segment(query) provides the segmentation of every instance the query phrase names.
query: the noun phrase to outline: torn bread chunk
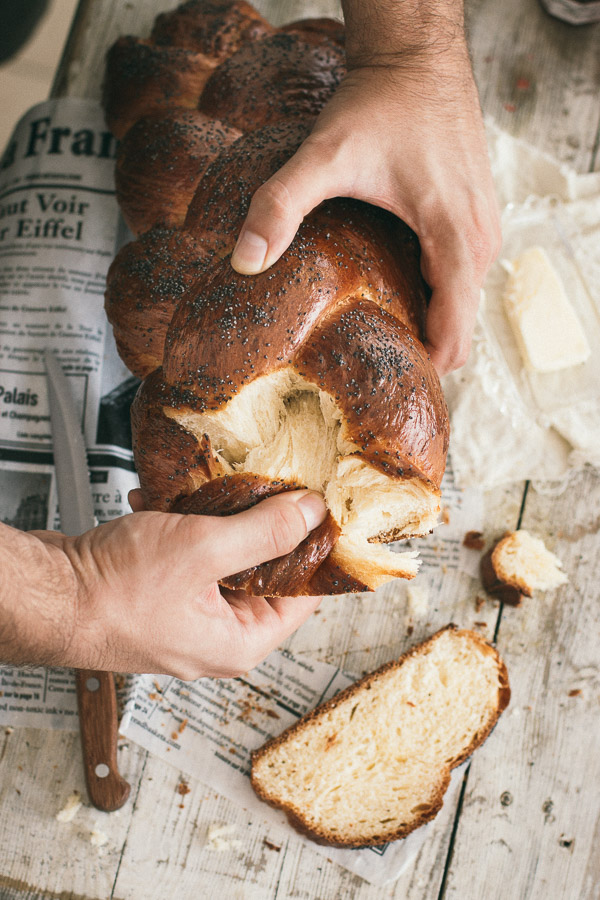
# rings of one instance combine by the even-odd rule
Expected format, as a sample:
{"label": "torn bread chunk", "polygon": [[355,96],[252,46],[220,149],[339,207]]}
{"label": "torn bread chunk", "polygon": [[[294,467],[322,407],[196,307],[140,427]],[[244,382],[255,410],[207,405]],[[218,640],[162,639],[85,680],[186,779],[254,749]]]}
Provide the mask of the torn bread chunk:
{"label": "torn bread chunk", "polygon": [[485,740],[511,698],[507,670],[495,649],[475,633],[449,625],[396,661],[379,668],[309,714],[253,754],[251,778],[253,788],[261,799],[285,812],[293,826],[318,842],[343,847],[373,846],[401,838],[435,816],[442,805],[452,769],[469,756]]}
{"label": "torn bread chunk", "polygon": [[523,597],[531,597],[534,590],[544,591],[553,589],[567,582],[569,577],[562,571],[562,565],[559,559],[546,548],[542,540],[533,536],[525,530],[519,530],[507,534],[481,558],[481,576],[483,585],[488,593],[511,605],[519,605]]}
{"label": "torn bread chunk", "polygon": [[441,493],[429,482],[416,476],[399,478],[388,475],[361,458],[358,446],[349,439],[344,427],[342,414],[331,395],[289,369],[283,369],[250,383],[221,410],[201,413],[165,408],[165,414],[199,439],[208,434],[216,459],[224,474],[247,473],[292,483],[321,493],[341,533],[332,555],[333,561],[372,591],[394,577],[412,578],[418,573],[419,561],[415,551],[395,553],[380,545],[429,534],[438,523]]}
{"label": "torn bread chunk", "polygon": [[509,274],[503,297],[505,309],[526,368],[542,373],[556,371],[583,363],[589,358],[591,351],[585,334],[560,278],[544,249],[537,245],[524,250],[515,260],[503,263]]}

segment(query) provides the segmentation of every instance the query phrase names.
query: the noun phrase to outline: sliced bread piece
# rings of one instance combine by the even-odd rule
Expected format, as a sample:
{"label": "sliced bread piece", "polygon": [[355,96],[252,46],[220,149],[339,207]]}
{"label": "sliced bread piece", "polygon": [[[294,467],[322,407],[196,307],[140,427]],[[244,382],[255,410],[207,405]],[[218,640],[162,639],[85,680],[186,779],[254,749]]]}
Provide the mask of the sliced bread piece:
{"label": "sliced bread piece", "polygon": [[343,847],[376,845],[401,838],[437,815],[450,780],[450,770],[467,758],[487,737],[510,698],[507,670],[495,649],[478,634],[450,625],[400,658],[371,673],[313,711],[253,754],[251,780],[256,794],[266,802],[285,811],[292,825],[318,842]]}
{"label": "sliced bread piece", "polygon": [[482,557],[480,567],[482,583],[488,593],[511,605],[519,606],[523,597],[531,597],[534,590],[544,591],[553,589],[568,581],[567,575],[561,570],[562,564],[558,558],[546,548],[542,540],[522,529],[507,534]]}

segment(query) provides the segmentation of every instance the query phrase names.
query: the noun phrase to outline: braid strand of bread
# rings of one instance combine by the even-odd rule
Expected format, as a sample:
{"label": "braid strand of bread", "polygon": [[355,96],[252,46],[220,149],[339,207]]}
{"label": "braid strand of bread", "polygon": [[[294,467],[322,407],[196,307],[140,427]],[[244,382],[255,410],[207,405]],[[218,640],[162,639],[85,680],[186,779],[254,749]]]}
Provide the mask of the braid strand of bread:
{"label": "braid strand of bread", "polygon": [[419,565],[414,550],[391,554],[381,543],[426,535],[436,524],[449,435],[447,411],[439,381],[421,341],[429,291],[421,275],[418,240],[406,225],[387,212],[356,200],[339,198],[325,202],[306,217],[290,247],[270,270],[250,278],[234,272],[229,260],[253,193],[291,157],[310,132],[316,116],[344,75],[343,27],[329,19],[308,19],[274,30],[249,4],[238,0],[193,0],[157,18],[149,40],[123,37],[109,51],[103,92],[107,123],[121,142],[116,171],[117,196],[126,222],[138,238],[120,250],[107,276],[106,309],[122,359],[143,380],[132,408],[135,460],[147,508],[188,514],[231,515],[279,492],[306,487],[323,493],[330,513],[293,553],[230,578],[223,584],[256,595],[280,596],[372,590],[394,577],[413,578]]}

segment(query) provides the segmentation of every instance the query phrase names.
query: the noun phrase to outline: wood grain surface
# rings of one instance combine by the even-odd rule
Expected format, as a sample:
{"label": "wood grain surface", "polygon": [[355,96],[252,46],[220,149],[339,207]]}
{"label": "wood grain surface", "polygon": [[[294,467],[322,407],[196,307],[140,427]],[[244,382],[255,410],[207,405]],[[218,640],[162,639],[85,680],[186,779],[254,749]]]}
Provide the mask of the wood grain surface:
{"label": "wood grain surface", "polygon": [[[117,813],[103,814],[86,805],[67,827],[54,818],[73,789],[85,794],[79,735],[23,729],[0,733],[0,900],[147,900],[212,898],[324,900],[392,898],[478,900],[591,900],[600,896],[599,740],[599,658],[600,474],[586,470],[562,496],[548,496],[523,483],[493,490],[485,498],[486,540],[520,524],[539,535],[563,561],[571,582],[552,594],[537,596],[517,610],[488,600],[478,606],[479,581],[464,574],[451,574],[445,583],[445,604],[432,604],[424,617],[408,617],[404,583],[389,584],[373,597],[325,600],[320,611],[286,643],[295,653],[333,662],[358,675],[396,656],[449,621],[479,629],[496,643],[509,668],[513,697],[492,738],[478,751],[465,775],[458,802],[444,806],[413,866],[393,886],[374,888],[283,833],[269,828],[195,780],[187,778],[132,744],[120,741],[119,769],[132,788],[130,801]],[[600,167],[600,26],[571,27],[548,17],[535,0],[471,0],[467,5],[471,53],[484,110],[504,128],[584,173]],[[121,33],[147,34],[156,12],[177,5],[169,0],[82,0],[54,89],[61,94],[99,97],[105,50]],[[301,16],[340,14],[337,2],[259,0],[255,5],[276,24]],[[207,831],[212,824],[232,824],[241,846],[222,854],[207,846]],[[107,842],[100,849],[90,842],[93,831],[106,833]],[[179,793],[183,778],[190,793]]]}

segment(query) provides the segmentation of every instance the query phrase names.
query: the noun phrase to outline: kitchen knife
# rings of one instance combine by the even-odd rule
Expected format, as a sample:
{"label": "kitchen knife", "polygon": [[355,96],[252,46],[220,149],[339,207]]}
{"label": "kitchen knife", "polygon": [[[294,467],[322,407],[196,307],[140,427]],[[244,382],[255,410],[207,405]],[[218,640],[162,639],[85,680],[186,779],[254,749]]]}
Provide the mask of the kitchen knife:
{"label": "kitchen knife", "polygon": [[[112,811],[122,807],[130,794],[130,786],[118,772],[117,753],[118,716],[114,676],[109,672],[89,670],[75,670],[81,739],[86,782],[89,798],[94,806],[103,811]],[[50,414],[52,427],[54,459],[61,526],[62,531],[67,535],[77,535],[95,526],[95,521],[84,440],[68,381],[58,360],[49,349],[44,354],[47,377]]]}

